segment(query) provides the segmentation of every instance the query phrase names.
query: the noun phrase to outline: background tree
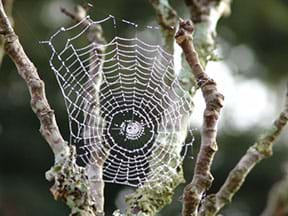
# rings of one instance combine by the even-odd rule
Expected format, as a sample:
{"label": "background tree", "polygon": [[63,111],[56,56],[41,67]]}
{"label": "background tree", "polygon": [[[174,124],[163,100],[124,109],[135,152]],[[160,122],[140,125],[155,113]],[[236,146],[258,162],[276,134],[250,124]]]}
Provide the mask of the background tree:
{"label": "background tree", "polygon": [[[37,188],[34,184],[39,183],[43,185],[48,184],[42,178],[43,174],[49,167],[53,161],[52,155],[48,156],[48,149],[38,144],[42,141],[35,130],[30,130],[30,128],[37,128],[37,120],[31,115],[29,115],[28,93],[23,90],[25,86],[22,82],[16,75],[14,67],[9,61],[5,61],[2,66],[1,81],[1,99],[1,118],[2,123],[1,146],[1,172],[3,189],[2,196],[1,208],[4,214],[13,214],[11,209],[15,209],[17,215],[34,214],[36,215],[39,207],[45,206],[47,216],[51,208],[56,211],[58,205],[59,211],[62,207],[58,204],[52,202],[47,193],[47,187],[40,193],[33,193]],[[234,76],[248,77],[250,79],[260,78],[268,85],[272,86],[288,75],[284,73],[287,64],[284,59],[287,44],[284,39],[287,33],[284,27],[287,20],[287,5],[282,1],[266,1],[259,3],[247,1],[235,2],[232,16],[223,23],[218,31],[226,41],[223,45],[223,52],[228,54],[228,63],[233,70],[234,66]],[[42,22],[47,24],[47,20],[52,21],[46,15],[51,18],[51,11],[59,6],[59,1],[43,3],[36,3],[32,1],[16,2],[15,7],[15,21],[17,31],[26,50],[37,65],[47,65],[47,61],[48,57],[42,55],[43,51],[39,51],[38,41],[47,37],[47,30],[45,26],[34,19],[35,15],[29,19],[29,14],[22,14],[35,9],[35,14],[42,14],[36,17],[43,17]],[[280,167],[281,161],[278,159],[285,156],[285,152],[280,149],[282,153],[276,151],[277,158],[261,165],[254,173],[254,181],[252,175],[248,181],[246,190],[249,196],[245,196],[245,187],[237,200],[225,211],[230,214],[240,208],[242,213],[249,212],[246,214],[255,215],[262,211],[265,201],[260,199],[263,193],[267,193],[268,189],[272,183],[271,178],[275,178],[280,171],[275,169]],[[221,163],[221,169],[216,166],[213,173],[215,176],[216,181],[212,190],[217,191],[219,185],[223,183],[228,171],[233,167],[237,160],[254,140],[256,136],[247,128],[248,131],[238,131],[237,129],[223,126],[221,135],[218,141],[221,145],[221,157],[217,158],[215,162]],[[235,58],[237,49],[233,51],[233,46],[239,44],[237,41],[245,42],[255,48],[257,55],[257,64],[253,64],[252,68],[246,67],[246,70],[251,70],[251,73],[245,73],[245,67],[239,67],[235,69],[235,63],[241,62],[241,58]],[[121,17],[121,9],[124,14],[130,14],[124,18],[137,21],[137,18],[133,18],[131,13],[124,13],[134,2],[124,1],[112,4],[115,8],[108,7],[103,5],[109,2],[101,2],[94,5],[95,13],[101,11],[100,8],[109,8],[108,13],[114,14]],[[53,107],[58,107],[59,112],[65,112],[61,103],[61,97],[58,96],[54,86],[55,82],[51,74],[42,72],[41,77],[45,80],[47,93],[49,98],[53,99]],[[112,205],[114,202],[110,200],[109,191],[114,191],[115,187],[120,190],[120,187],[113,185],[106,185],[106,196],[107,214],[110,215],[112,210],[115,209]],[[57,121],[63,123],[59,126],[64,133],[64,137],[67,133],[67,129],[63,115],[59,115],[60,119]],[[37,177],[30,181],[34,183],[29,188],[29,176],[37,170],[39,181],[36,183]],[[146,1],[140,9],[147,8],[147,21],[149,16],[153,14],[152,10]],[[59,13],[56,17],[61,20],[56,20],[57,26],[61,25],[61,21],[71,22]],[[259,206],[248,209],[250,200],[259,201]],[[31,199],[21,199],[21,196],[17,196],[19,200],[14,198],[16,193],[21,194],[26,198],[27,194],[31,194]],[[186,174],[191,173],[191,161],[189,161],[185,167]],[[176,5],[172,0],[171,4],[176,6],[178,11],[182,11],[185,6],[181,4]],[[170,208],[175,209],[176,212],[180,212],[179,205],[174,203]],[[163,214],[167,215],[166,210],[172,215],[178,214],[170,209],[164,209]],[[185,1],[192,10],[198,10],[199,8],[192,7],[190,1]],[[10,113],[17,113],[20,115],[15,118],[8,115]],[[253,183],[253,181],[258,182],[257,177],[259,174],[262,184]],[[41,199],[35,198],[36,194],[46,200],[45,202],[40,202]],[[42,159],[44,155],[50,158],[50,163]],[[200,12],[207,13],[208,9],[200,7]],[[27,208],[27,206],[37,203],[39,204],[33,208]],[[264,191],[265,183],[269,178],[271,183],[267,183],[265,192]],[[192,18],[196,24],[199,19],[192,16]],[[211,1],[203,1],[205,7]],[[246,59],[242,64],[244,65],[250,62]],[[259,64],[265,61],[265,68]],[[40,35],[35,39],[31,39],[36,34]],[[35,165],[35,161],[43,161],[37,165]],[[260,193],[254,192],[258,186]],[[51,69],[45,68],[40,71],[48,71]],[[253,190],[249,188],[249,180],[252,186]],[[203,56],[200,52],[200,58],[205,57],[205,51]],[[23,139],[27,144],[21,144]],[[231,148],[228,143],[234,143]],[[46,207],[53,204],[53,208]],[[24,162],[22,163],[14,163],[18,161]],[[186,176],[188,180],[192,176]],[[246,200],[246,204],[243,204],[243,200]],[[37,201],[31,203],[32,199]],[[23,97],[19,92],[24,93]],[[21,184],[28,184],[25,187]],[[37,9],[36,4],[40,4]],[[43,11],[38,9],[43,7]],[[263,38],[258,36],[263,34]],[[201,64],[206,64],[203,60]],[[17,131],[18,136],[14,136]],[[11,155],[16,155],[13,159]],[[23,170],[21,173],[17,169]],[[273,170],[273,174],[268,172]],[[252,190],[255,195],[251,195]],[[274,169],[266,168],[268,166]],[[246,197],[240,201],[243,196]],[[48,26],[52,26],[50,22]],[[37,32],[33,30],[37,28]],[[25,123],[29,125],[21,125]],[[178,191],[182,191],[181,187]],[[233,154],[233,157],[228,158]],[[31,10],[24,10],[28,8]]]}

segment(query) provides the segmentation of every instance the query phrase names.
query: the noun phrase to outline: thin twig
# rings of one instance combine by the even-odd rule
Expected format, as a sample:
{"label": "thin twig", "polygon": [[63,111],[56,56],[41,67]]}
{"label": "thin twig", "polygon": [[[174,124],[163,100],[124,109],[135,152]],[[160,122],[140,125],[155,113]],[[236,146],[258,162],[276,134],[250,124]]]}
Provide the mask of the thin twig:
{"label": "thin twig", "polygon": [[273,145],[288,122],[288,88],[287,86],[286,102],[283,110],[278,117],[274,122],[272,126],[266,133],[259,137],[259,138],[253,146],[251,146],[235,167],[229,174],[224,184],[216,194],[212,194],[206,197],[202,209],[203,215],[216,215],[227,203],[231,202],[232,198],[236,193],[240,189],[244,182],[246,177],[257,163],[266,158],[272,156],[272,149]]}
{"label": "thin twig", "polygon": [[181,20],[179,29],[175,37],[177,42],[182,48],[187,61],[191,68],[192,72],[195,77],[198,84],[201,89],[206,105],[201,136],[201,146],[197,158],[192,182],[185,187],[183,196],[183,209],[182,214],[186,216],[197,215],[197,210],[204,192],[208,190],[212,183],[213,177],[210,171],[211,165],[214,155],[217,150],[216,136],[217,132],[217,124],[221,109],[223,105],[224,96],[218,92],[215,81],[209,78],[207,74],[204,71],[199,61],[199,57],[194,48],[192,39],[193,25],[191,21],[185,21]]}
{"label": "thin twig", "polygon": [[[97,46],[97,48],[93,49],[90,54],[91,55],[89,71],[88,71],[90,78],[86,84],[87,90],[89,87],[89,94],[94,96],[90,99],[95,106],[93,106],[86,104],[89,115],[94,116],[94,118],[101,119],[99,106],[100,102],[99,95],[100,90],[100,86],[102,82],[102,69],[104,61],[104,55],[100,55],[105,53],[105,46]],[[90,187],[91,196],[92,195],[96,201],[96,208],[99,213],[104,212],[104,191],[103,168],[104,160],[105,156],[100,152],[94,152],[93,158],[96,160],[92,163],[87,165],[86,171],[88,176]],[[88,25],[87,36],[88,42],[103,45],[107,43],[103,35],[102,27],[98,24],[92,23],[89,19],[85,19],[87,10],[81,6],[76,6],[74,12],[70,12],[64,8],[61,8],[62,13],[63,13],[72,19],[76,22],[81,22],[82,26],[87,27]],[[87,121],[83,123],[88,126],[86,131],[83,132],[83,136],[90,136],[90,134],[94,134],[98,132],[92,131],[99,129],[95,129],[94,125],[88,125],[95,123],[89,118],[83,118]],[[100,154],[103,157],[99,157]]]}

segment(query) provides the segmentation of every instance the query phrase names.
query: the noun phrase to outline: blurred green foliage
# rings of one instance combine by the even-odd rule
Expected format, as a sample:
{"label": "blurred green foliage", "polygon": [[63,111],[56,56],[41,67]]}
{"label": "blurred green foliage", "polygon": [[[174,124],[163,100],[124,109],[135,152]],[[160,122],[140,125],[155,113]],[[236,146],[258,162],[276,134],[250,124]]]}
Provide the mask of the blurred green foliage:
{"label": "blurred green foliage", "polygon": [[[14,65],[9,58],[5,57],[0,73],[0,215],[6,216],[67,215],[69,211],[61,202],[55,202],[49,192],[50,183],[45,180],[44,174],[53,163],[53,155],[47,144],[38,132],[39,122],[30,108],[28,91],[24,83],[18,75]],[[253,78],[260,79],[269,85],[276,88],[280,80],[287,79],[288,61],[288,0],[265,0],[259,1],[241,0],[234,0],[231,16],[220,21],[218,34],[232,46],[240,44],[244,44],[252,48],[264,71],[258,70],[239,74],[246,79]],[[45,81],[47,94],[50,104],[56,111],[57,120],[61,131],[66,139],[69,135],[67,117],[62,98],[55,79],[48,65],[49,52],[39,41],[47,39],[55,31],[56,27],[69,23],[69,19],[60,13],[58,6],[62,5],[73,5],[72,1],[30,0],[15,0],[14,14],[15,28],[27,53],[38,68],[41,78]],[[281,178],[281,166],[286,159],[287,149],[283,144],[277,143],[274,156],[258,165],[249,177],[241,190],[237,195],[232,205],[225,209],[226,215],[247,215],[251,216],[258,215],[264,208],[268,191],[274,182]],[[255,140],[259,130],[239,132],[228,127],[223,129],[219,139],[220,150],[216,157],[215,164],[213,171],[216,181],[211,191],[216,191],[224,180],[229,171]],[[109,14],[142,24],[155,19],[153,11],[147,0],[136,1],[132,0],[89,0],[94,5],[90,12],[96,17],[103,17]],[[115,198],[117,193],[122,187],[117,185],[107,184],[105,191],[106,202],[105,207],[108,216],[115,208]],[[179,215],[181,208],[181,187],[176,191],[174,203],[162,211],[162,215],[172,216]],[[172,4],[178,11],[180,16],[188,18],[188,11],[185,7],[183,1],[173,0]],[[194,161],[188,158],[185,162],[186,179],[190,181]],[[197,133],[194,150],[194,156],[199,144],[199,137]],[[74,3],[85,3],[84,0],[75,1]],[[229,52],[224,55],[229,57]]]}

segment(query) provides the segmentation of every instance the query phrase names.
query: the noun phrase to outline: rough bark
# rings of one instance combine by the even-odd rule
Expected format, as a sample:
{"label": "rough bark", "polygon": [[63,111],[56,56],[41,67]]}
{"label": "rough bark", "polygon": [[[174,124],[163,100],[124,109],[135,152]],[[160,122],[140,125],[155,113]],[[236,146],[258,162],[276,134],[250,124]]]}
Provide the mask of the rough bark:
{"label": "rough bark", "polygon": [[[195,29],[193,37],[194,45],[199,57],[199,60],[204,69],[209,61],[217,61],[219,58],[214,52],[216,48],[216,37],[217,33],[216,30],[218,22],[222,16],[226,16],[230,14],[230,7],[232,0],[184,0],[190,12],[191,19],[194,24],[194,29]],[[198,89],[197,86],[196,81],[194,77],[189,70],[189,66],[185,60],[185,56],[182,56],[182,69],[180,75],[182,82],[183,86],[189,91],[191,95],[194,95]]]}
{"label": "rough bark", "polygon": [[[11,26],[15,25],[14,24],[12,13],[14,0],[3,0],[3,6],[6,13],[10,22]],[[5,53],[4,46],[4,39],[2,35],[0,35],[0,65],[1,67],[2,63]]]}
{"label": "rough bark", "polygon": [[226,16],[230,14],[230,7],[232,0],[185,0],[185,2],[190,11],[191,19],[195,26],[194,41],[195,48],[198,53],[200,60],[201,64],[205,67],[209,60],[213,60],[218,59],[213,52],[216,47],[216,29],[218,21],[221,17]]}
{"label": "rough bark", "polygon": [[54,154],[55,160],[55,164],[46,174],[47,180],[54,181],[51,191],[55,199],[63,200],[71,209],[71,215],[79,215],[92,216],[103,215],[103,213],[97,209],[97,201],[91,196],[90,187],[85,170],[77,165],[75,160],[76,156],[75,148],[69,145],[62,137],[56,122],[54,112],[51,108],[46,97],[44,83],[40,78],[38,74],[37,69],[26,54],[4,10],[2,2],[0,0],[0,32],[3,38],[5,50],[16,66],[19,74],[24,80],[26,82],[31,98],[31,107],[38,118],[40,122],[40,132],[51,148]]}
{"label": "rough bark", "polygon": [[[183,195],[183,215],[216,215],[233,197],[243,184],[246,177],[255,165],[263,159],[272,155],[272,148],[276,139],[283,130],[288,121],[288,92],[286,96],[287,101],[284,109],[274,123],[272,128],[262,136],[258,140],[241,159],[234,169],[230,173],[225,182],[218,192],[205,197],[202,196],[211,186],[213,179],[210,170],[212,161],[217,148],[216,138],[218,121],[224,98],[217,90],[215,82],[207,76],[203,68],[211,56],[211,51],[215,46],[215,31],[217,22],[221,16],[227,13],[230,4],[230,0],[204,0],[200,1],[192,0],[185,0],[186,4],[191,10],[192,20],[197,24],[193,27],[191,22],[180,21],[180,28],[176,36],[177,43],[182,47],[184,54],[194,76],[203,94],[206,104],[204,115],[204,121],[201,136],[201,146],[197,159],[192,182],[186,186]],[[104,215],[104,183],[102,177],[102,171],[103,161],[101,160],[85,169],[77,166],[75,161],[76,155],[75,149],[69,145],[62,137],[56,122],[55,115],[48,102],[45,93],[44,83],[40,78],[36,68],[25,53],[12,27],[0,1],[0,32],[6,52],[16,65],[19,75],[26,81],[31,97],[31,106],[40,121],[40,132],[51,147],[55,157],[55,165],[46,174],[46,179],[56,181],[51,190],[55,198],[63,200],[72,210],[71,215],[83,215],[87,216]],[[145,188],[136,192],[134,197],[127,198],[131,205],[131,215],[155,215],[165,204],[170,203],[174,188],[184,179],[176,179],[169,187],[147,192],[146,196]],[[169,5],[168,0],[150,0],[158,16],[158,20],[165,34],[166,46],[173,52],[173,35],[176,28],[171,28],[174,24],[177,14]],[[287,194],[282,193],[282,187],[287,188],[287,182],[282,181],[272,192],[273,199],[263,215],[269,215],[273,212],[277,215],[287,212],[284,202],[287,201]],[[102,30],[97,27],[90,30],[87,36],[89,41],[103,42]],[[78,11],[75,15],[64,10],[62,11],[77,21],[83,18],[83,10]],[[94,82],[96,101],[102,76],[96,76]],[[90,72],[91,76],[99,72],[100,68]],[[191,35],[195,27],[197,31],[192,39]],[[97,52],[104,52],[102,49]],[[97,108],[93,112],[97,113]]]}
{"label": "rough bark", "polygon": [[24,51],[23,48],[18,39],[18,37],[14,31],[6,14],[3,7],[2,0],[0,3],[0,32],[3,38],[4,42],[5,51],[13,61],[17,68],[19,75],[23,78],[27,85],[31,96],[31,105],[32,109],[37,116],[40,122],[40,131],[43,136],[50,146],[55,155],[56,159],[63,152],[67,152],[67,143],[62,137],[58,128],[55,118],[54,112],[51,108],[47,100],[44,87],[44,82],[40,78],[38,74],[37,70],[35,66],[30,60]]}
{"label": "rough bark", "polygon": [[[196,49],[200,54],[200,64],[202,62],[204,69],[209,59],[210,60],[214,58],[213,53],[215,46],[215,39],[216,25],[219,19],[229,10],[230,2],[225,1],[224,5],[223,1],[217,1],[217,4],[209,5],[209,9],[206,10],[206,19],[201,20],[201,22],[197,22],[196,26],[196,30],[194,40],[193,40],[196,45]],[[169,1],[149,0],[157,14],[158,22],[161,27],[166,46],[170,47],[174,44],[174,40],[171,39],[171,34],[167,34],[167,32],[173,33],[173,28],[170,27],[175,24],[173,23],[178,20],[178,16],[176,12],[172,8],[169,4]],[[197,89],[197,85],[193,71],[191,72],[190,68],[186,61],[182,61],[182,68],[177,78],[181,83],[183,88],[190,92],[191,95],[193,96]],[[195,14],[195,10],[191,10],[191,15]]]}
{"label": "rough bark", "polygon": [[[175,188],[180,184],[185,182],[184,181],[182,169],[180,169],[179,173],[173,177],[172,181],[166,182],[161,182],[161,186],[144,187],[138,188],[134,193],[126,197],[126,201],[128,205],[128,208],[125,215],[130,216],[136,215],[143,216],[149,216],[156,215],[166,205],[171,203],[174,193]],[[170,175],[170,173],[164,173],[158,175]],[[117,216],[117,214],[114,215]]]}
{"label": "rough bark", "polygon": [[182,48],[187,61],[191,68],[193,74],[201,90],[206,104],[201,135],[201,144],[199,153],[198,153],[192,182],[185,187],[183,197],[183,209],[182,214],[186,216],[197,215],[197,210],[204,192],[208,190],[212,183],[213,177],[210,171],[211,165],[214,155],[217,150],[216,136],[217,132],[217,124],[224,99],[223,95],[218,92],[215,81],[209,78],[201,66],[199,58],[193,44],[192,33],[194,29],[193,25],[191,21],[182,21],[181,19],[179,29],[175,37],[177,42]]}

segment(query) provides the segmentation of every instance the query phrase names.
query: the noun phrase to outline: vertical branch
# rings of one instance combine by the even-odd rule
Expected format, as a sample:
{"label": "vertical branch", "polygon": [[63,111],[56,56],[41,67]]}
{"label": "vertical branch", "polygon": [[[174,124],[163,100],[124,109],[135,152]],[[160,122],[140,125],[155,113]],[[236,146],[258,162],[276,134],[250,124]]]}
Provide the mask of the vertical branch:
{"label": "vertical branch", "polygon": [[170,53],[174,53],[174,40],[175,42],[174,36],[176,31],[176,27],[177,21],[178,20],[176,11],[170,6],[169,1],[170,0],[149,0],[155,11],[157,16],[158,22],[161,28],[165,42],[165,46],[166,50]]}
{"label": "vertical branch", "polygon": [[38,74],[37,70],[35,66],[30,60],[24,51],[23,48],[18,39],[18,37],[14,31],[8,17],[5,12],[3,5],[1,0],[0,2],[0,32],[2,36],[4,43],[4,47],[6,52],[12,60],[16,66],[18,71],[19,75],[23,78],[27,85],[31,96],[31,105],[32,109],[37,116],[40,122],[40,131],[43,136],[50,146],[54,154],[56,159],[57,159],[60,154],[67,151],[67,144],[62,137],[58,128],[55,118],[54,112],[51,108],[47,100],[44,87],[44,82],[40,78]]}
{"label": "vertical branch", "polygon": [[209,60],[213,60],[213,59],[217,58],[213,53],[216,46],[215,45],[216,30],[217,24],[219,20],[222,16],[226,16],[230,14],[230,7],[232,0],[185,0],[185,2],[190,11],[191,20],[195,25],[194,42],[195,48],[199,56],[201,64],[205,67]]}
{"label": "vertical branch", "polygon": [[[218,21],[221,17],[230,13],[230,5],[232,0],[185,0],[185,2],[190,11],[191,19],[194,24],[194,29],[193,42],[195,49],[198,54],[200,63],[205,70],[207,63],[211,60],[217,60],[218,58],[214,53],[216,46],[216,29]],[[182,59],[182,67],[181,71],[179,75],[181,83],[186,90],[190,92],[191,96],[195,94],[197,90],[197,82],[194,77],[191,73],[189,66],[185,60],[185,54],[183,54]]]}
{"label": "vertical branch", "polygon": [[187,61],[191,68],[193,74],[201,90],[206,104],[201,135],[201,144],[199,153],[198,153],[193,177],[192,182],[186,186],[184,190],[183,209],[182,214],[186,216],[197,215],[197,210],[204,192],[208,190],[212,183],[213,177],[210,171],[212,161],[217,150],[216,136],[217,132],[217,124],[224,99],[223,95],[218,92],[215,81],[209,78],[202,67],[197,53],[195,50],[191,36],[194,29],[192,22],[188,21],[182,21],[181,19],[179,29],[175,37],[177,42],[182,48]]}
{"label": "vertical branch", "polygon": [[[157,14],[158,22],[161,27],[165,40],[165,44],[169,51],[174,51],[174,38],[170,37],[175,34],[175,29],[170,27],[174,26],[178,19],[178,17],[175,11],[169,4],[169,0],[149,0]],[[185,89],[189,91],[192,96],[195,91],[196,87],[195,78],[199,81],[199,77],[195,76],[191,76],[191,71],[186,69],[186,62],[181,65],[184,65],[178,77],[180,82]],[[205,67],[207,62],[206,60],[208,55],[210,56],[214,48],[214,37],[212,43],[210,38],[205,37],[204,41],[202,37],[198,37],[194,40],[199,41],[195,44],[205,44],[197,47],[201,47],[201,52],[204,46],[210,48],[205,50],[206,51],[205,55],[201,54],[199,62],[203,62]],[[218,10],[218,17],[214,14],[209,20],[208,24],[203,27],[203,29],[200,29],[203,35],[208,31],[210,35],[214,35],[215,30],[217,21],[222,15],[222,9],[224,8],[222,4],[216,10]],[[209,179],[211,174],[208,174],[215,149],[214,142],[211,145],[209,149],[209,143],[201,150],[204,152],[212,149],[211,155],[208,157],[211,157],[211,161],[207,163],[207,173],[205,178]],[[142,204],[137,199],[137,195],[134,201],[130,195],[129,200],[132,204],[137,203],[138,207]],[[197,194],[202,194],[209,186],[204,186]],[[201,166],[200,163],[203,158],[198,160],[198,170]],[[192,183],[196,185],[199,178],[195,178],[194,183]],[[198,199],[196,205],[197,207],[201,199]],[[211,27],[212,20],[214,24],[215,22],[215,26]],[[147,201],[143,198],[140,200],[144,200],[145,204]],[[182,140],[178,139],[176,144]],[[192,66],[192,70],[196,69]],[[188,201],[186,206],[189,206]],[[206,76],[205,79],[209,80]],[[204,153],[200,154],[204,156]],[[179,184],[176,184],[174,188]],[[184,49],[184,54],[186,54],[185,51]],[[185,137],[186,135],[181,134]],[[212,139],[211,143],[213,141],[213,137]],[[143,191],[140,192],[143,194]],[[213,49],[211,48],[213,45]],[[205,87],[202,88],[205,89]],[[130,201],[133,200],[133,202]]]}
{"label": "vertical branch", "polygon": [[[174,51],[175,37],[176,29],[176,25],[178,21],[178,17],[177,13],[172,7],[169,3],[169,0],[149,0],[150,3],[153,7],[156,13],[158,22],[161,28],[165,43],[165,48],[166,46],[167,51],[174,55],[175,55]],[[181,70],[177,77],[182,87],[186,90],[193,96],[195,92],[196,88],[196,83],[194,78],[191,74],[189,67],[184,59],[179,56],[181,58],[176,58],[178,59],[176,60],[181,62],[182,66]]]}
{"label": "vertical branch", "polygon": [[[158,134],[154,144],[158,146],[156,152],[152,152],[148,162],[155,165],[148,167],[152,170],[164,165],[172,169],[164,169],[160,171],[158,175],[163,176],[171,176],[171,179],[164,178],[161,182],[161,186],[159,186],[159,182],[148,182],[138,189],[131,195],[127,196],[126,201],[128,205],[126,212],[127,215],[145,214],[146,215],[156,215],[163,207],[171,202],[176,187],[184,181],[183,171],[181,167],[175,168],[175,164],[181,159],[178,151],[183,144],[185,140],[187,132],[186,131],[189,117],[187,117],[181,126],[182,130],[175,134],[168,136],[164,134]],[[178,18],[176,11],[170,6],[168,0],[149,0],[156,13],[158,22],[161,28],[162,34],[164,39],[166,51],[172,54],[174,53],[174,49],[176,25]],[[170,151],[170,154],[174,157],[163,157],[161,164],[156,161],[161,154],[164,154],[160,152],[167,152]],[[170,143],[179,147],[171,152],[171,148],[169,148]],[[170,122],[171,124],[175,124],[175,122]]]}
{"label": "vertical branch", "polygon": [[[99,113],[100,111],[100,100],[99,96],[100,88],[102,81],[102,69],[104,61],[104,55],[100,55],[105,53],[105,46],[97,46],[97,48],[93,49],[90,54],[91,57],[89,67],[89,80],[87,83],[87,89],[89,89],[90,95],[95,96],[91,100],[94,106],[87,105],[89,115],[93,116],[97,121],[101,121],[102,124],[104,124],[102,119]],[[89,181],[91,194],[94,199],[97,200],[96,204],[96,208],[99,214],[104,214],[104,188],[103,173],[104,155],[100,152],[96,152],[94,156],[96,158],[95,162],[87,165],[86,170]],[[77,6],[75,9],[75,13],[69,12],[65,8],[61,8],[61,11],[75,21],[78,22],[82,21],[81,24],[85,27],[89,26],[87,33],[87,38],[89,43],[94,43],[98,45],[103,45],[107,43],[103,35],[103,31],[101,26],[97,24],[91,24],[89,20],[83,20],[86,16],[87,11],[81,6]],[[83,137],[89,136],[96,133],[92,130],[100,130],[97,128],[95,129],[94,125],[90,125],[87,130],[83,132]],[[86,120],[85,125],[93,124],[95,122],[90,120],[90,118],[84,118],[88,120]],[[99,157],[100,154],[103,157]]]}
{"label": "vertical branch", "polygon": [[266,133],[259,137],[259,138],[253,146],[251,146],[235,167],[229,174],[224,184],[216,194],[212,194],[207,197],[204,202],[202,209],[202,215],[216,215],[227,203],[231,202],[232,198],[236,194],[243,184],[247,176],[257,163],[266,158],[272,156],[272,148],[275,141],[279,136],[288,122],[288,89],[287,87],[286,101],[285,106],[283,110],[270,129]]}
{"label": "vertical branch", "polygon": [[[215,43],[216,31],[217,23],[220,18],[229,14],[230,12],[230,5],[233,0],[185,0],[185,2],[190,11],[191,18],[195,25],[195,29],[193,39],[196,50],[199,56],[200,62],[205,69],[205,67],[209,60],[213,60],[217,59],[213,52],[216,46]],[[174,39],[171,38],[171,35],[174,35],[176,28],[171,28],[171,26],[175,26],[175,24],[178,20],[178,16],[176,12],[169,4],[169,0],[149,0],[157,14],[158,22],[161,27],[164,36],[165,42],[166,47],[171,47],[167,49],[172,51],[174,46]],[[193,96],[196,92],[197,88],[197,84],[194,77],[191,73],[189,66],[185,60],[185,56],[183,56],[182,61],[179,57],[179,61],[181,61],[182,67],[180,72],[178,76],[179,81],[184,89],[186,89]]]}
{"label": "vertical branch", "polygon": [[[13,28],[14,23],[12,13],[14,0],[3,0],[3,6],[6,13],[10,22],[10,23]],[[4,45],[4,38],[1,34],[0,36],[0,65],[2,65],[3,58],[5,54]]]}
{"label": "vertical branch", "polygon": [[[105,46],[101,47],[98,47],[89,54],[93,57],[90,60],[90,66],[89,73],[91,80],[90,79],[91,84],[87,83],[91,88],[92,85],[91,95],[94,95],[95,98],[93,100],[96,106],[91,107],[88,112],[98,119],[103,125],[103,121],[100,115],[100,100],[99,96],[100,88],[102,81],[102,69],[104,61],[104,55],[97,55],[105,53]],[[104,184],[103,175],[104,155],[100,152],[96,152],[94,156],[96,159],[95,163],[88,165],[87,170],[88,177],[90,184],[92,196],[97,200],[98,200],[97,205],[97,211],[104,213]],[[103,31],[100,25],[92,25],[88,30],[87,38],[90,43],[105,44],[106,42],[103,35]],[[99,130],[98,128],[94,129],[94,125],[91,125],[88,130]],[[86,131],[87,135],[96,134],[92,131]],[[92,124],[91,122],[88,121],[84,124]],[[98,155],[102,155],[101,159]]]}
{"label": "vertical branch", "polygon": [[3,37],[5,50],[16,66],[19,74],[23,78],[27,85],[31,98],[31,105],[32,109],[40,121],[40,132],[51,148],[54,154],[55,160],[55,164],[46,174],[47,180],[55,182],[51,189],[50,189],[55,199],[63,200],[71,209],[71,215],[75,215],[98,216],[98,202],[91,194],[89,188],[89,183],[83,168],[77,166],[75,159],[76,155],[75,148],[69,145],[62,137],[56,122],[54,112],[51,108],[47,100],[45,92],[44,83],[40,78],[38,74],[37,69],[25,53],[16,33],[15,33],[5,12],[3,6],[2,1],[0,1],[0,33]]}
{"label": "vertical branch", "polygon": [[[205,74],[204,70],[209,60],[214,60],[213,52],[215,48],[215,44],[216,28],[218,20],[224,15],[229,14],[231,0],[184,0],[190,11],[191,19],[195,25],[193,27],[190,22],[180,22],[180,28],[176,36],[177,43],[182,47],[184,56],[188,62],[182,61],[182,70],[179,76],[181,76],[180,80],[187,82],[182,83],[192,96],[195,92],[195,85],[199,85],[206,103],[206,108],[204,112],[204,118],[201,136],[201,144],[200,151],[197,157],[193,178],[192,182],[184,188],[184,192],[183,215],[197,215],[197,211],[204,192],[208,190],[212,183],[213,177],[210,172],[211,165],[216,151],[217,151],[216,136],[216,128],[218,119],[223,102],[224,97],[217,91],[216,83]],[[193,76],[191,76],[191,72],[187,69],[187,62],[191,69]],[[194,32],[192,43],[192,32]]]}

